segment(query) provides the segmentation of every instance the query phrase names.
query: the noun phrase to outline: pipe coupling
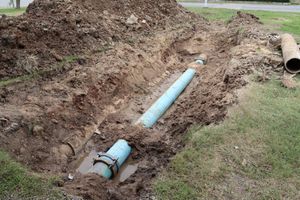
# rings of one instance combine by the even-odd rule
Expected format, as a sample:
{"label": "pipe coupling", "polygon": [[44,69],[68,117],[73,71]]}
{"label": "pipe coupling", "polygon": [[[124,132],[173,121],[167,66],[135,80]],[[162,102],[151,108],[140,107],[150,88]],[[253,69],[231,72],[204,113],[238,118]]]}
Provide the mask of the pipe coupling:
{"label": "pipe coupling", "polygon": [[119,172],[120,166],[118,162],[118,158],[113,157],[113,156],[108,154],[108,153],[99,152],[98,154],[97,152],[97,158],[94,159],[93,166],[97,164],[98,163],[102,163],[106,165],[111,170],[112,174],[112,178]]}
{"label": "pipe coupling", "polygon": [[195,62],[198,64],[205,65],[207,62],[207,58],[208,60],[207,55],[203,54],[199,55],[195,60]]}

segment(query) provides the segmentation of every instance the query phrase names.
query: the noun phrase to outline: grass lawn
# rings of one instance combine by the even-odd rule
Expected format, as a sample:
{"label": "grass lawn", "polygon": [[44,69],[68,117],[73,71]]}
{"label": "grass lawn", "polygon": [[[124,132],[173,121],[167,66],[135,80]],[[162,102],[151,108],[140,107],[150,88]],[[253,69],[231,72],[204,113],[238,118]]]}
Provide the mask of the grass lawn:
{"label": "grass lawn", "polygon": [[0,15],[3,14],[10,16],[15,16],[23,14],[25,12],[26,8],[17,9],[11,8],[0,8]]}
{"label": "grass lawn", "polygon": [[155,186],[159,199],[181,200],[200,199],[300,199],[300,195],[299,191],[300,187],[300,122],[300,89],[294,90],[288,90],[284,88],[276,81],[272,81],[264,85],[254,84],[245,92],[240,104],[232,109],[230,116],[225,122],[219,125],[193,129],[189,135],[187,147],[180,153],[176,155],[167,171],[161,175]]}
{"label": "grass lawn", "polygon": [[[171,200],[216,199],[289,199],[300,199],[300,93],[300,89],[290,90],[282,87],[278,81],[273,80],[265,84],[251,83],[249,87],[242,92],[240,104],[232,108],[228,117],[222,124],[205,127],[194,127],[188,135],[186,147],[174,157],[169,167],[162,173],[154,184],[154,188],[158,199]],[[296,36],[300,36],[300,14],[256,11],[250,12],[258,16],[265,24],[276,29],[292,33]],[[190,8],[194,11],[203,15],[211,20],[228,20],[236,11],[224,9],[212,9]]]}
{"label": "grass lawn", "polygon": [[[271,29],[269,30],[274,30],[282,32],[288,32],[294,35],[299,42],[300,40],[300,13],[277,12],[265,11],[243,11],[246,12],[251,13],[259,17],[262,22],[267,26],[265,27]],[[210,20],[218,20],[227,21],[238,11],[236,10],[227,9],[203,8],[188,8],[188,9],[201,15],[209,19]]]}
{"label": "grass lawn", "polygon": [[33,198],[40,199],[63,199],[63,195],[55,189],[52,183],[56,180],[54,178],[50,179],[45,179],[35,174],[30,173],[27,169],[23,167],[19,164],[12,160],[7,154],[0,150],[0,199],[35,199]]}

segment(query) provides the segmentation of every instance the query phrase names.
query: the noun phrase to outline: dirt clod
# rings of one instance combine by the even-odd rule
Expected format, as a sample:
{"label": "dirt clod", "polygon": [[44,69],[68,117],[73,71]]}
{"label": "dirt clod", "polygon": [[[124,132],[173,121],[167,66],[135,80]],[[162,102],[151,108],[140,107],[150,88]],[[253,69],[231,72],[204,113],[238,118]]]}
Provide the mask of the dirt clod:
{"label": "dirt clod", "polygon": [[32,130],[32,134],[35,136],[42,135],[42,134],[44,130],[45,129],[41,126],[38,125],[34,126]]}

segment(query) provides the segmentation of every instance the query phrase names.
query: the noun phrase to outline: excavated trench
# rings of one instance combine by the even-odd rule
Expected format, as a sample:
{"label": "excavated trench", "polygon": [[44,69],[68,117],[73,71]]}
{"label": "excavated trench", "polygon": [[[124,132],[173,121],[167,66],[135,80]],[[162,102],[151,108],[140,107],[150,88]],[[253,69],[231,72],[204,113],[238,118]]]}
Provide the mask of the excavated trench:
{"label": "excavated trench", "polygon": [[[75,173],[76,177],[74,181],[65,183],[65,189],[88,199],[100,199],[104,197],[108,199],[148,199],[152,197],[151,180],[168,165],[170,158],[176,154],[185,145],[182,141],[189,127],[193,125],[206,125],[222,121],[226,115],[227,107],[236,102],[235,91],[246,84],[244,77],[253,71],[261,62],[269,66],[279,66],[282,61],[276,53],[269,52],[260,59],[255,60],[259,52],[246,61],[246,66],[233,70],[235,60],[228,49],[233,49],[240,45],[239,37],[244,37],[237,31],[230,30],[232,34],[228,34],[228,30],[219,31],[213,30],[206,31],[195,29],[188,37],[169,43],[165,51],[159,52],[161,60],[167,67],[155,73],[154,77],[146,81],[142,94],[133,93],[125,98],[116,99],[112,110],[99,125],[97,130],[85,147],[81,156],[83,157],[92,152],[104,151],[112,146],[114,142],[121,138],[127,140],[134,149],[128,161],[121,169],[119,175],[109,182],[96,175],[89,174],[85,175],[75,172],[79,165],[78,157],[70,164],[68,172]],[[208,64],[201,67],[197,70],[197,74],[184,92],[153,128],[149,129],[134,125],[136,121],[151,105],[188,67],[188,63],[192,62],[201,52],[209,55]],[[83,171],[91,167],[91,159],[83,163],[88,165]],[[255,44],[246,54],[252,51],[260,45]],[[221,36],[217,40],[215,36]]]}
{"label": "excavated trench", "polygon": [[[183,139],[188,129],[194,125],[206,125],[222,121],[226,115],[227,107],[236,102],[235,91],[246,84],[245,76],[262,69],[264,75],[271,73],[283,64],[275,45],[269,43],[270,35],[260,30],[258,19],[252,15],[240,13],[229,24],[217,23],[210,24],[201,18],[196,18],[188,23],[170,26],[149,35],[138,36],[134,40],[119,42],[102,51],[89,53],[74,63],[67,63],[63,69],[42,76],[32,81],[2,87],[0,91],[1,97],[1,138],[0,145],[18,160],[31,167],[34,171],[59,175],[63,179],[56,184],[69,194],[89,199],[151,199],[153,194],[151,187],[153,178],[166,167],[173,156],[184,147]],[[183,93],[153,128],[147,129],[133,124],[165,90],[187,69],[189,64],[201,53],[208,55],[208,63],[199,68],[195,77]],[[96,174],[83,174],[89,167],[91,159],[96,152],[104,151],[119,139],[126,139],[134,149],[132,153],[119,174],[112,180],[107,180]],[[69,174],[75,177],[73,181],[67,178]],[[85,159],[84,166],[80,165]]]}

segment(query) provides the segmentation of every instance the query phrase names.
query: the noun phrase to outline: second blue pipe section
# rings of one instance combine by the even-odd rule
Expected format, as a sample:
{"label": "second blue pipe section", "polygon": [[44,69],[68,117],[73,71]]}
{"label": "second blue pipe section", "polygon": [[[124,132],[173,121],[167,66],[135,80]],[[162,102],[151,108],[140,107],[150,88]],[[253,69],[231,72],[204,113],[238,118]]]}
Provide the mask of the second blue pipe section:
{"label": "second blue pipe section", "polygon": [[144,127],[149,128],[151,128],[159,119],[169,108],[188,85],[192,80],[196,73],[196,69],[188,68],[176,81],[148,110],[144,113],[138,121],[137,124],[142,123]]}

